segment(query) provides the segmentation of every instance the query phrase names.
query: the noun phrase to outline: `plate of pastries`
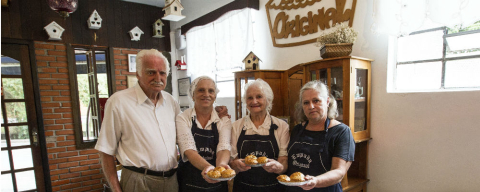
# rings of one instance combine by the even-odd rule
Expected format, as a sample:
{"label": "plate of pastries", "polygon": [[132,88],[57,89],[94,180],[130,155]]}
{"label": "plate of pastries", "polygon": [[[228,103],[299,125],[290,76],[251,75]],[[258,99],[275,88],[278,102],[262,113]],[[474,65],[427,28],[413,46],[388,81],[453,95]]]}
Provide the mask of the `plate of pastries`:
{"label": "plate of pastries", "polygon": [[257,158],[257,157],[253,155],[249,155],[245,157],[244,162],[247,165],[253,167],[261,167],[267,163],[268,159],[267,157],[262,156]]}
{"label": "plate of pastries", "polygon": [[221,181],[227,181],[235,177],[236,174],[234,170],[232,169],[227,169],[223,167],[216,167],[216,168],[207,172],[207,177],[212,180]]}
{"label": "plate of pastries", "polygon": [[305,180],[305,175],[300,172],[295,172],[289,176],[285,175],[279,175],[277,178],[277,179],[279,182],[280,183],[287,186],[300,186],[306,184],[308,181]]}

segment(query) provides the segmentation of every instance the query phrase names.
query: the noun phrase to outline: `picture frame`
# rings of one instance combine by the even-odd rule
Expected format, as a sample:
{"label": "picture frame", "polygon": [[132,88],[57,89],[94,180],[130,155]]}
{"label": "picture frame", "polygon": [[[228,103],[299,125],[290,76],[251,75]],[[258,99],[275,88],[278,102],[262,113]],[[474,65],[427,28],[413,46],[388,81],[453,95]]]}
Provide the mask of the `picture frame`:
{"label": "picture frame", "polygon": [[178,86],[179,96],[188,96],[188,92],[190,87],[191,82],[191,78],[189,77],[184,78],[178,79]]}
{"label": "picture frame", "polygon": [[128,71],[131,72],[136,72],[136,54],[128,54]]}
{"label": "picture frame", "polygon": [[127,86],[128,88],[132,87],[136,84],[138,80],[136,76],[134,75],[128,75],[127,78]]}

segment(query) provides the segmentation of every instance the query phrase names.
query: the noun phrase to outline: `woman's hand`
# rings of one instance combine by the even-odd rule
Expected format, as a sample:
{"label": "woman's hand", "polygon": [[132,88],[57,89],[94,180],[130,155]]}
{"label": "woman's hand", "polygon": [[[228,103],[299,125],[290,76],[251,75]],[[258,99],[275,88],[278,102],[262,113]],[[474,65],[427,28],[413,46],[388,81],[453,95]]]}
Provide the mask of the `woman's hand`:
{"label": "woman's hand", "polygon": [[283,171],[284,167],[281,163],[273,159],[268,159],[267,163],[262,167],[268,172],[271,173],[275,173],[279,174]]}
{"label": "woman's hand", "polygon": [[219,118],[224,118],[222,117],[227,116],[230,120],[231,116],[228,114],[228,110],[226,106],[216,106],[215,109],[218,114]]}
{"label": "woman's hand", "polygon": [[237,173],[249,170],[250,168],[251,170],[251,167],[245,164],[242,160],[243,159],[241,159],[236,158],[238,159],[232,160],[230,164],[232,167],[236,172]]}
{"label": "woman's hand", "polygon": [[212,180],[207,177],[207,172],[211,171],[209,170],[214,170],[214,168],[216,168],[211,165],[207,166],[203,169],[203,170],[201,174],[202,174],[202,176],[205,180],[206,181],[209,183],[217,183],[221,181],[218,181]]}
{"label": "woman's hand", "polygon": [[305,178],[306,181],[309,181],[305,184],[298,187],[300,187],[304,190],[309,190],[313,189],[317,185],[317,181],[316,177],[310,176],[311,175],[306,175]]}

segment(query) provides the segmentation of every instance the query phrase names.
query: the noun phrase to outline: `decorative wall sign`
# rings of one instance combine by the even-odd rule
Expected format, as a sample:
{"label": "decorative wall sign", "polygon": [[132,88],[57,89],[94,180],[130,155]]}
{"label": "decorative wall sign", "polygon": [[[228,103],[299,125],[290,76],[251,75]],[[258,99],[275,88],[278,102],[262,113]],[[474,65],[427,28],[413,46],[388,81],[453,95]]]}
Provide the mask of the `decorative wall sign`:
{"label": "decorative wall sign", "polygon": [[129,70],[127,71],[132,72],[136,72],[136,54],[128,54],[128,68]]}
{"label": "decorative wall sign", "polygon": [[191,81],[190,77],[186,77],[188,78],[184,78],[178,79],[178,86],[179,96],[188,96],[188,92],[190,87]]}
{"label": "decorative wall sign", "polygon": [[44,28],[49,36],[49,39],[47,40],[62,40],[61,37],[61,36],[65,29],[63,28],[58,24],[54,21],[51,22],[51,23],[44,27]]}
{"label": "decorative wall sign", "polygon": [[[335,7],[326,8],[325,6],[328,2],[320,0],[303,0],[299,1],[289,0],[270,0],[265,5],[272,40],[274,47],[288,47],[302,45],[316,42],[316,39],[319,35],[320,30],[328,29],[333,25],[347,21],[350,27],[353,25],[356,4],[357,0],[353,0],[350,9],[346,9],[346,0],[335,0]],[[291,15],[294,13],[301,13],[301,15]]]}

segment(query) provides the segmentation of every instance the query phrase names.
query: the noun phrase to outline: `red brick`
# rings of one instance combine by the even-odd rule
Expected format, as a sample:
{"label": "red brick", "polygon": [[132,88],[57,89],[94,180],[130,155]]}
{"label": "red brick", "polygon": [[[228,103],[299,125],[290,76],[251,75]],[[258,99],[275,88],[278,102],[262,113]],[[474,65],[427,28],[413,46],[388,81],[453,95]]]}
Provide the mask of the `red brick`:
{"label": "red brick", "polygon": [[67,158],[59,158],[61,159],[57,159],[49,160],[50,165],[51,164],[62,163],[67,162]]}
{"label": "red brick", "polygon": [[101,164],[96,164],[98,165],[92,165],[91,164],[90,169],[100,169],[101,168]]}
{"label": "red brick", "polygon": [[[85,181],[91,180],[92,179],[91,176],[87,176],[85,177],[79,177],[70,179],[71,182],[74,183]],[[72,172],[72,169],[69,170]]]}
{"label": "red brick", "polygon": [[42,118],[47,119],[54,119],[61,118],[61,114],[47,114],[42,116],[44,117]]}
{"label": "red brick", "polygon": [[39,61],[55,61],[55,57],[51,56],[36,56],[36,60]]}
{"label": "red brick", "polygon": [[50,44],[43,44],[35,43],[35,48],[40,49],[54,49],[55,47],[54,45]]}
{"label": "red brick", "polygon": [[137,73],[134,72],[122,71],[122,75],[134,75]]}
{"label": "red brick", "polygon": [[52,186],[55,186],[62,185],[70,183],[70,181],[68,180],[58,180],[60,181],[55,181],[53,182],[52,180]]}
{"label": "red brick", "polygon": [[87,166],[82,166],[78,167],[70,168],[70,172],[76,172],[88,170],[91,169]]}
{"label": "red brick", "polygon": [[55,154],[49,154],[48,156],[49,160],[52,159],[56,158],[55,157]]}
{"label": "red brick", "polygon": [[124,64],[128,64],[127,60],[121,60],[121,64],[126,65]]}
{"label": "red brick", "polygon": [[99,158],[99,154],[95,154],[87,156],[90,158],[88,159],[98,159]]}
{"label": "red brick", "polygon": [[78,166],[80,164],[77,162],[70,162],[66,163],[58,164],[59,168],[65,168]]}
{"label": "red brick", "polygon": [[55,51],[49,50],[48,53],[48,55],[60,55],[65,56],[66,55],[66,51]]}
{"label": "red brick", "polygon": [[37,61],[37,67],[47,67],[48,66],[47,62],[39,61]]}
{"label": "red brick", "polygon": [[92,186],[88,186],[86,187],[79,188],[73,189],[72,188],[72,192],[78,192],[87,191],[92,189]]}
{"label": "red brick", "polygon": [[114,64],[120,64],[121,62],[121,60],[114,60]]}
{"label": "red brick", "polygon": [[116,67],[115,65],[115,69],[122,69],[127,70],[128,68],[128,66],[121,65],[117,65]]}
{"label": "red brick", "polygon": [[81,184],[85,185],[89,185],[98,184],[102,181],[98,180],[93,180],[89,181],[86,181]]}
{"label": "red brick", "polygon": [[[55,139],[58,141],[65,141],[65,136],[60,136]],[[57,135],[58,135],[58,134],[57,133]]]}
{"label": "red brick", "polygon": [[68,90],[69,88],[69,86],[65,85],[55,85],[51,87],[54,89],[52,90]]}
{"label": "red brick", "polygon": [[74,161],[79,161],[88,159],[88,156],[75,156],[77,157],[72,157],[68,158],[68,160],[69,162]]}
{"label": "red brick", "polygon": [[39,79],[44,78],[48,79],[51,78],[51,74],[41,73],[40,73],[37,75]]}
{"label": "red brick", "polygon": [[103,192],[103,184],[99,184],[91,186],[95,189],[97,190],[91,191],[92,192]]}
{"label": "red brick", "polygon": [[64,103],[62,103],[62,107],[71,107],[71,103],[69,101],[68,103],[66,102]]}
{"label": "red brick", "polygon": [[53,97],[53,101],[70,101],[71,98],[69,97]]}
{"label": "red brick", "polygon": [[65,126],[64,124],[64,129],[73,129],[74,128],[72,124],[66,124]]}
{"label": "red brick", "polygon": [[[55,147],[55,143],[47,143],[46,147],[48,148]],[[51,131],[46,131],[49,132],[53,132]],[[52,133],[52,135],[53,135],[53,134]]]}
{"label": "red brick", "polygon": [[70,113],[66,114],[61,115],[64,117],[62,118],[72,118],[72,114]]}
{"label": "red brick", "polygon": [[128,59],[127,55],[114,55],[114,59],[120,59],[127,60]]}
{"label": "red brick", "polygon": [[123,80],[121,79],[126,80],[127,78],[127,77],[122,75],[118,75],[114,78],[116,78],[116,80]]}
{"label": "red brick", "polygon": [[83,161],[80,162],[80,165],[85,165],[96,164],[100,163],[99,162],[98,158],[97,160],[93,160]]}
{"label": "red brick", "polygon": [[43,90],[50,90],[53,88],[49,85],[43,85],[38,87],[40,88],[38,89]]}
{"label": "red brick", "polygon": [[124,50],[122,50],[122,54],[137,54],[138,52],[138,51]]}
{"label": "red brick", "polygon": [[60,107],[60,104],[58,103],[42,103],[42,105],[41,103],[42,107],[45,107],[43,108],[48,107]]}
{"label": "red brick", "polygon": [[42,109],[42,113],[45,114],[54,112],[53,111],[53,109]]}
{"label": "red brick", "polygon": [[51,67],[67,67],[67,65],[68,67],[67,62],[50,62],[49,65]]}
{"label": "red brick", "polygon": [[68,73],[68,69],[64,68],[59,68],[58,71],[58,73]]}
{"label": "red brick", "polygon": [[74,140],[75,138],[75,136],[71,135],[70,136],[66,136],[66,139],[69,140]]}
{"label": "red brick", "polygon": [[67,151],[72,151],[77,150],[75,146],[69,146],[71,147],[67,147]]}
{"label": "red brick", "polygon": [[63,130],[59,131],[56,131],[55,134],[58,135],[70,135],[74,134],[74,131],[72,130]]}
{"label": "red brick", "polygon": [[60,119],[55,121],[56,124],[60,124],[73,123],[73,120],[71,119]]}
{"label": "red brick", "polygon": [[56,84],[59,82],[56,80],[39,80],[39,84]]}
{"label": "red brick", "polygon": [[59,179],[59,176],[57,175],[53,176],[51,176],[51,181],[55,181]]}
{"label": "red brick", "polygon": [[48,130],[59,130],[63,129],[63,125],[48,125],[50,126],[45,126],[45,129]]}
{"label": "red brick", "polygon": [[91,170],[89,171],[81,172],[82,176],[96,174],[100,173],[100,170]]}
{"label": "red brick", "polygon": [[56,164],[52,165],[49,165],[49,169],[52,170],[54,170],[58,168],[58,165]]}
{"label": "red brick", "polygon": [[45,55],[45,50],[42,50],[39,49],[35,50],[35,55]]}
{"label": "red brick", "polygon": [[52,101],[51,97],[41,97],[41,101],[43,102],[47,102]]}
{"label": "red brick", "polygon": [[67,79],[68,78],[68,74],[52,74],[52,78],[57,79]]}
{"label": "red brick", "polygon": [[56,170],[50,171],[50,175],[56,175],[66,173],[68,173],[68,169],[60,169]]}
{"label": "red brick", "polygon": [[70,174],[65,174],[59,175],[60,179],[64,179],[76,177],[80,176],[80,173],[68,173]]}
{"label": "red brick", "polygon": [[66,47],[63,45],[56,45],[55,48],[57,50],[66,50]]}
{"label": "red brick", "polygon": [[72,109],[70,108],[56,108],[54,109],[55,113],[61,113],[68,112],[72,112]]}
{"label": "red brick", "polygon": [[92,179],[96,179],[103,178],[103,174],[97,174],[99,175],[95,175],[91,176]]}
{"label": "red brick", "polygon": [[[60,153],[59,152],[58,157],[66,157],[77,156],[78,154],[78,152],[66,152],[62,153]],[[57,146],[59,146],[59,143],[61,142],[57,143]]]}
{"label": "red brick", "polygon": [[63,189],[67,189],[76,188],[81,186],[81,183],[73,183],[75,184],[70,184],[61,186],[62,191]]}
{"label": "red brick", "polygon": [[[57,142],[57,146],[59,147],[61,146],[65,146],[74,145],[75,143],[75,141],[66,141],[64,142]],[[75,153],[75,155],[78,155],[78,152],[69,152],[71,153]],[[64,154],[70,156],[75,156],[73,155],[72,155]],[[63,156],[61,157],[65,157],[67,156]],[[60,153],[59,156],[60,158]]]}
{"label": "red brick", "polygon": [[60,187],[52,187],[52,191],[60,191],[61,190]]}
{"label": "red brick", "polygon": [[62,84],[69,85],[69,80],[58,80],[58,84]]}
{"label": "red brick", "polygon": [[44,120],[44,125],[53,125],[54,124],[54,120]]}
{"label": "red brick", "polygon": [[62,147],[58,148],[51,148],[47,149],[47,152],[50,153],[65,152],[66,150],[66,148]]}
{"label": "red brick", "polygon": [[38,68],[38,72],[40,73],[44,72],[42,73],[57,73],[57,69],[55,68]]}
{"label": "red brick", "polygon": [[67,58],[63,56],[57,56],[56,59],[58,61],[67,61]]}
{"label": "red brick", "polygon": [[81,151],[80,152],[81,155],[91,154],[98,153],[98,150],[94,149],[90,149]]}
{"label": "red brick", "polygon": [[59,96],[59,92],[57,91],[41,91],[40,94],[42,96]]}

